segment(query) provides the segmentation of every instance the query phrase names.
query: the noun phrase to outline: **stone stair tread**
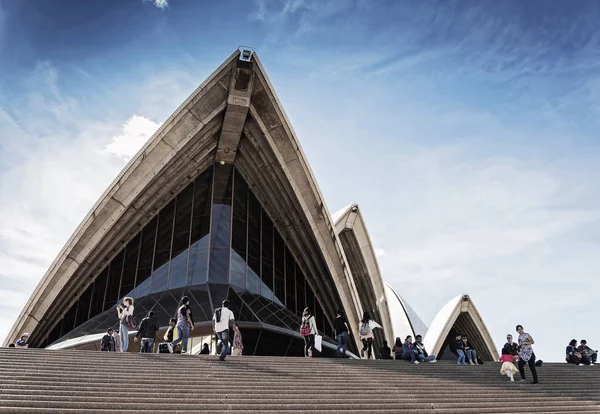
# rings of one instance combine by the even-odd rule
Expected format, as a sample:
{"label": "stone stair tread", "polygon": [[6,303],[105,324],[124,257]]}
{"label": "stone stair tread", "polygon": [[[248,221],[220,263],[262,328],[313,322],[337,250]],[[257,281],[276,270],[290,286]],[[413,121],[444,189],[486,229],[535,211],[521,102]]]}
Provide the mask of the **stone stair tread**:
{"label": "stone stair tread", "polygon": [[[0,349],[0,413],[132,413],[136,412],[163,413],[301,413],[443,413],[451,414],[528,412],[541,413],[600,412],[600,369],[563,364],[545,364],[539,371],[541,384],[513,383],[499,374],[500,363],[488,363],[478,366],[458,366],[452,361],[415,365],[402,361],[380,361],[267,357],[232,357],[221,363],[215,356],[193,356],[154,354],[103,353],[90,351],[50,351],[37,349],[17,350]],[[173,404],[172,384],[180,380],[179,372],[186,372],[187,391]],[[125,373],[131,380],[126,401],[120,398],[120,385],[112,382],[118,372]],[[299,390],[311,396],[307,399],[299,399]],[[231,388],[220,389],[214,384],[229,384]]]}

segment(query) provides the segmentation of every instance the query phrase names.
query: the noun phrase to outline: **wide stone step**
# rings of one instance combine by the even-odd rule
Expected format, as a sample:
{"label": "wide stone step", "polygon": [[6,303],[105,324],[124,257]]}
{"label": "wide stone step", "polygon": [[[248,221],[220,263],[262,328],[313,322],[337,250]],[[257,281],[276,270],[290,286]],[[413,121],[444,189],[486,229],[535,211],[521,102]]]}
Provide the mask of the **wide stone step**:
{"label": "wide stone step", "polygon": [[[376,361],[311,358],[253,357],[249,356],[231,357],[221,363],[216,356],[194,356],[163,354],[106,353],[87,351],[0,350],[0,413],[128,413],[138,412],[161,413],[292,413],[449,413],[511,413],[515,411],[531,413],[551,413],[600,412],[600,368],[558,364],[545,364],[539,370],[541,385],[511,381],[499,375],[500,363],[489,363],[478,366],[458,366],[452,361],[416,365],[403,361]],[[128,384],[126,398],[122,398],[122,387],[115,381],[122,374]],[[182,381],[185,377],[185,392],[179,393],[174,401],[173,387]]]}

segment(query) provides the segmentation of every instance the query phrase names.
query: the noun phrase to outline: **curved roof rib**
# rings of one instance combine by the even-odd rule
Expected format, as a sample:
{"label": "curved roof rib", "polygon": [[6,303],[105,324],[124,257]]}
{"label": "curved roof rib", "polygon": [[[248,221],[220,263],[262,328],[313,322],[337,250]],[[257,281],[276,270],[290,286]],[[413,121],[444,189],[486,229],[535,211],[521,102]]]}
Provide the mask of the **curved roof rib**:
{"label": "curved roof rib", "polygon": [[357,204],[352,204],[337,212],[332,215],[335,225],[335,231],[342,244],[346,258],[350,266],[354,284],[359,295],[360,302],[364,311],[369,311],[373,318],[377,320],[384,328],[383,335],[392,339],[393,328],[389,311],[384,282],[381,276],[378,263],[372,243],[367,230],[366,224]]}
{"label": "curved roof rib", "polygon": [[299,259],[307,274],[307,281],[322,301],[323,309],[331,315],[341,303],[348,314],[349,322],[355,326],[359,323],[356,314],[360,308],[347,266],[342,246],[333,233],[333,223],[306,157],[256,54],[247,63],[238,59],[240,52],[236,51],[175,111],[132,159],[104,193],[72,235],[34,291],[6,339],[7,344],[24,332],[32,332],[32,346],[38,346],[51,329],[112,258],[156,213],[202,172],[217,161],[235,164],[274,220],[286,240],[301,255]]}
{"label": "curved roof rib", "polygon": [[467,335],[477,351],[479,356],[484,360],[493,361],[497,361],[499,356],[492,338],[481,316],[470,297],[466,294],[456,296],[443,306],[434,318],[424,339],[425,344],[430,353],[437,355],[449,344],[453,342],[454,338],[449,337],[452,332],[452,336],[457,333]]}

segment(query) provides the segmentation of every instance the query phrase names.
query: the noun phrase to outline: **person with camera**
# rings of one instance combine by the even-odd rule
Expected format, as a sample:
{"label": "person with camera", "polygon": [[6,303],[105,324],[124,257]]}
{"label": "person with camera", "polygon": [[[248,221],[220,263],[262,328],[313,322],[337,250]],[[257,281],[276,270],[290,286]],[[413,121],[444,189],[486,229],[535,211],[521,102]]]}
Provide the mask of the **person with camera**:
{"label": "person with camera", "polygon": [[595,364],[597,360],[598,350],[594,350],[587,345],[587,341],[584,339],[580,341],[580,347],[579,345],[578,350],[582,355],[586,355],[592,364]]}
{"label": "person with camera", "polygon": [[123,299],[123,303],[118,305],[117,308],[118,317],[120,322],[119,331],[120,340],[121,344],[121,352],[127,352],[128,348],[129,340],[129,331],[135,329],[135,326],[133,322],[133,316],[134,308],[133,304],[134,300],[130,297],[126,297]]}

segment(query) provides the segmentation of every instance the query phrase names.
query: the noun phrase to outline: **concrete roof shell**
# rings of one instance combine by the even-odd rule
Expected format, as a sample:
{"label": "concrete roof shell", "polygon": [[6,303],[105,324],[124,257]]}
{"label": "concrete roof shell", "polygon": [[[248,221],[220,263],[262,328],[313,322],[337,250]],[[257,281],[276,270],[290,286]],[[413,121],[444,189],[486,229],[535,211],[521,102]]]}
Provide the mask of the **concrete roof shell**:
{"label": "concrete roof shell", "polygon": [[[219,158],[227,156],[228,148],[223,151],[222,144],[231,141],[227,127],[239,120],[235,108],[247,105],[248,119],[242,123],[244,141],[241,145],[256,147],[246,155],[237,154],[236,163],[256,192],[272,203],[272,208],[281,218],[285,216],[293,201],[294,208],[288,223],[286,218],[276,221],[290,236],[292,242],[313,249],[305,254],[315,276],[308,283],[326,299],[333,294],[338,294],[351,324],[358,325],[357,315],[360,309],[356,290],[348,281],[352,279],[341,244],[333,233],[333,223],[306,157],[258,57],[254,54],[252,64],[254,88],[248,98],[232,96],[231,89],[240,51],[236,51],[190,95],[188,99],[171,115],[125,167],[84,218],[43,277],[27,302],[4,342],[9,344],[23,332],[35,332],[40,325],[47,332],[66,311],[68,302],[77,299],[94,276],[153,215],[196,176]],[[325,264],[334,284],[320,283],[321,271],[319,264],[310,260],[311,255],[317,255]],[[335,304],[326,302],[323,307],[331,312]],[[305,234],[304,228],[311,228],[311,234]],[[236,147],[230,156],[236,157]]]}
{"label": "concrete roof shell", "polygon": [[476,332],[480,335],[485,347],[484,352],[489,354],[492,360],[497,361],[499,356],[492,337],[475,305],[469,296],[465,294],[456,296],[446,303],[435,316],[423,341],[426,347],[431,354],[438,355],[450,331],[461,314],[469,317]]}
{"label": "concrete roof shell", "polygon": [[[384,281],[383,281],[374,249],[363,217],[357,204],[352,204],[332,214],[335,225],[335,230],[343,245],[346,259],[351,266],[354,285],[359,296],[360,303],[369,303],[371,312],[375,309],[381,318],[379,322],[383,327],[385,336],[390,341],[392,333],[392,322],[389,310]],[[368,280],[358,280],[366,271]],[[367,289],[361,289],[360,286],[367,286]],[[349,233],[354,237],[346,237]],[[353,269],[360,269],[356,273]]]}

